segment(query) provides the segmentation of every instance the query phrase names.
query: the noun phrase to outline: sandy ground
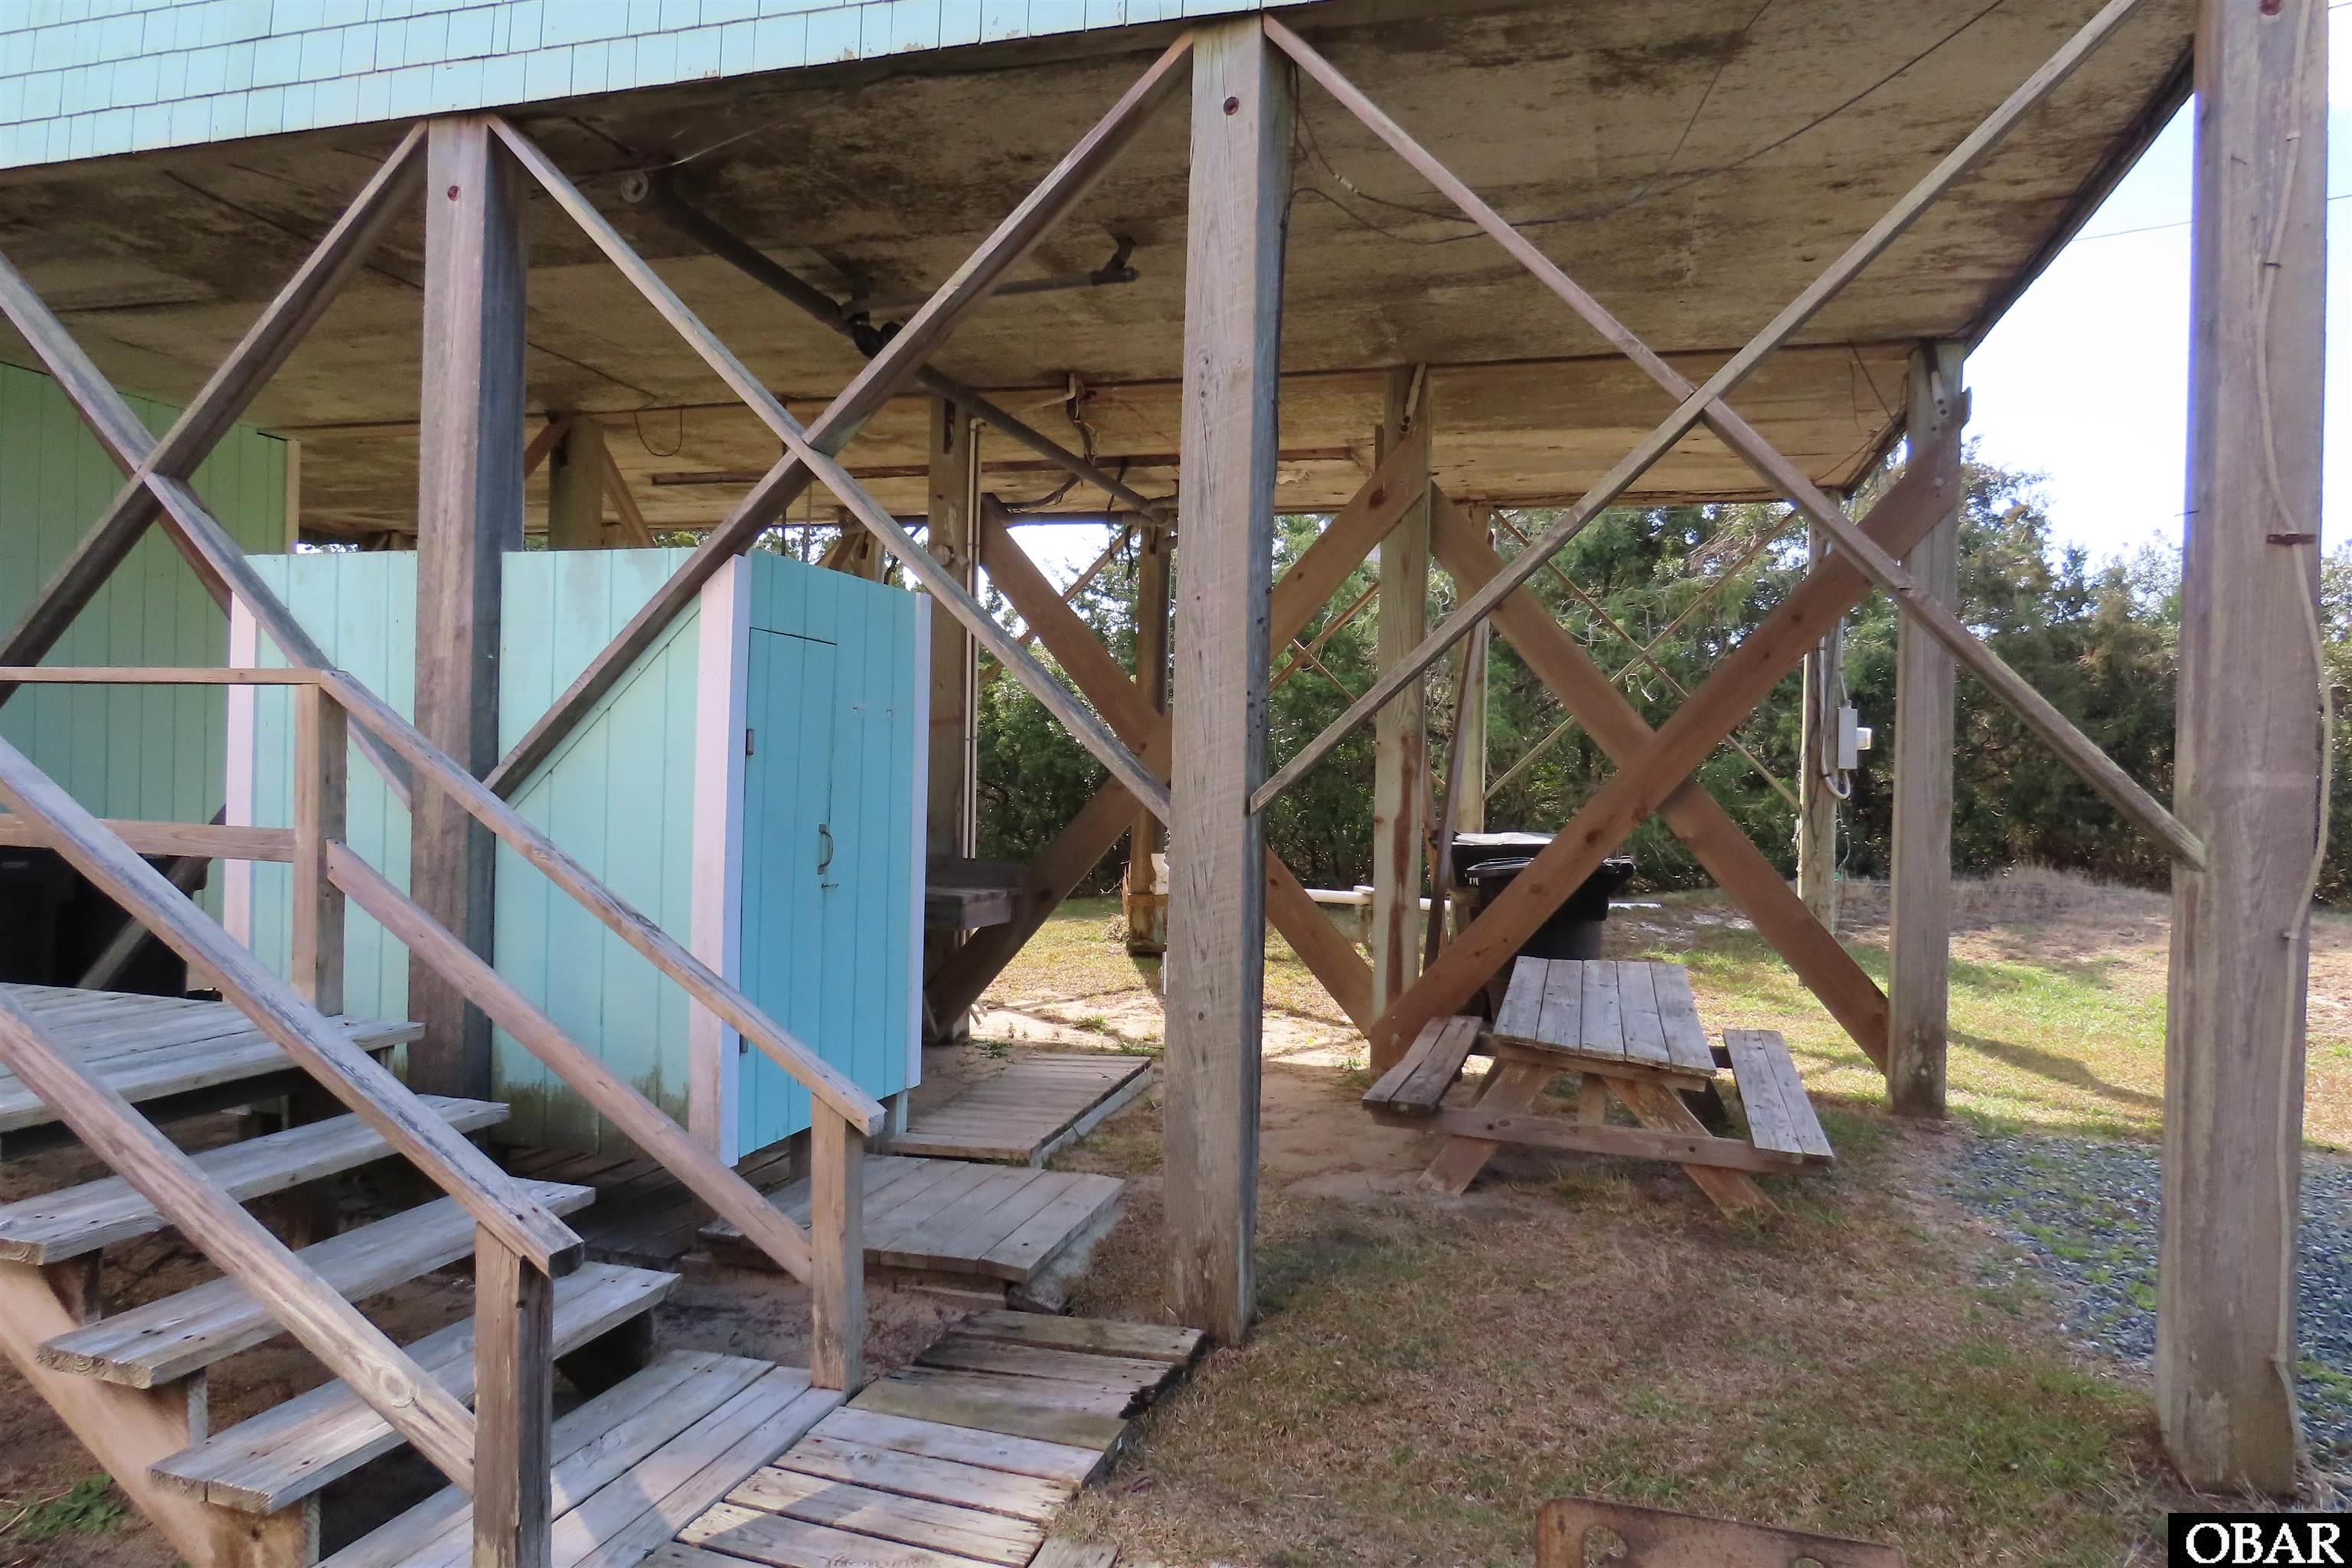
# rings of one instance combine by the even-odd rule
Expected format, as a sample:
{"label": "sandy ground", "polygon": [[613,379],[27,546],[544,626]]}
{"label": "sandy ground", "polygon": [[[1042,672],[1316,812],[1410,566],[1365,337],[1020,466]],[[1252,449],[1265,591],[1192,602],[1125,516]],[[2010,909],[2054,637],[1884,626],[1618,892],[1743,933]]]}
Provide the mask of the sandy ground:
{"label": "sandy ground", "polygon": [[[1261,1186],[1272,1205],[1288,1198],[1406,1206],[1438,1216],[1525,1203],[1524,1184],[1549,1181],[1567,1156],[1507,1150],[1491,1167],[1502,1178],[1455,1200],[1419,1194],[1412,1181],[1433,1151],[1429,1136],[1369,1123],[1357,1106],[1361,1040],[1308,1007],[1270,1009],[1266,1031]],[[2169,903],[2162,895],[2030,875],[1960,889],[1955,948],[1962,954],[2103,964],[2161,987]],[[1163,1034],[1159,997],[1141,984],[1074,997],[1040,994],[1033,983],[1021,994],[998,996],[976,1016],[976,1045],[928,1053],[918,1108],[941,1100],[1031,1050],[1155,1050]],[[1126,1221],[1101,1250],[1101,1277],[1081,1288],[1078,1308],[1156,1317],[1159,1098],[1158,1088],[1058,1163],[1118,1172],[1132,1183]],[[805,1363],[806,1301],[800,1287],[771,1275],[698,1266],[673,1293],[658,1318],[663,1343]],[[25,1504],[64,1493],[96,1466],[12,1371],[0,1366],[0,1521]],[[234,1357],[214,1370],[210,1402],[217,1429],[320,1381],[309,1355],[281,1341]],[[166,1568],[174,1555],[135,1515],[102,1534],[27,1542],[0,1535],[0,1564]],[[437,1486],[437,1477],[412,1459],[381,1464],[328,1491],[328,1551]],[[109,1252],[109,1304],[117,1310],[196,1284],[212,1272],[193,1249],[168,1233]],[[873,1290],[868,1360],[884,1369],[908,1361],[961,1309],[918,1291]],[[2326,917],[2315,931],[2311,1003],[2314,1036],[2352,1034],[2352,920]],[[374,1299],[369,1313],[398,1340],[414,1340],[470,1310],[470,1281],[457,1268]],[[1723,907],[1669,903],[1619,911],[1611,947],[1655,944],[1700,927],[1745,924]],[[104,1174],[95,1159],[71,1149],[0,1165],[0,1202]],[[1850,936],[1873,934],[1885,924],[1884,894],[1866,886],[1849,889],[1841,927]],[[358,1183],[346,1206],[352,1217],[408,1201],[379,1170]],[[237,1120],[224,1115],[174,1130],[193,1148],[235,1137]],[[1681,1178],[1663,1168],[1636,1179],[1673,1186]]]}

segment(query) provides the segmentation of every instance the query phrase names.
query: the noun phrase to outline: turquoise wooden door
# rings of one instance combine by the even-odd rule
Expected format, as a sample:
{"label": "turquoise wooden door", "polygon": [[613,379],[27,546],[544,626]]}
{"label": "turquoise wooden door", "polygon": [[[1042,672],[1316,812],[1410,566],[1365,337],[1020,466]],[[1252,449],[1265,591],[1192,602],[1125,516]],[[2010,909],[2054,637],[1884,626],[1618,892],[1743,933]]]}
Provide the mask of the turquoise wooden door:
{"label": "turquoise wooden door", "polygon": [[[743,792],[741,968],[744,992],[753,1003],[825,1058],[840,1063],[841,1043],[832,1037],[845,1022],[827,993],[838,994],[849,977],[827,974],[829,906],[837,903],[843,863],[835,820],[836,772],[837,646],[830,641],[755,628],[749,632],[746,710],[750,719]],[[807,1091],[762,1054],[745,1047],[738,1083],[738,1148],[747,1153],[805,1128],[810,1115]]]}

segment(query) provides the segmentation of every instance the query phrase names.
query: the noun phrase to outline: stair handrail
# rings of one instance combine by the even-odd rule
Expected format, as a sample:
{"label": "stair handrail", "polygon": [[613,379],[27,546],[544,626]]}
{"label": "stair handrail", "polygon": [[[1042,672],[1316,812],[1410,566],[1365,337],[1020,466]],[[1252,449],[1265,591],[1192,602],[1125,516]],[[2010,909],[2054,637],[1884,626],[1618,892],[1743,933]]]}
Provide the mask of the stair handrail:
{"label": "stair handrail", "polygon": [[71,1048],[57,1039],[8,994],[0,991],[0,1062],[45,1101],[70,1131],[226,1275],[236,1279],[260,1307],[456,1484],[473,1491],[476,1418],[461,1403],[278,1239],[115,1089],[87,1072]]}
{"label": "stair handrail", "polygon": [[323,1013],[272,972],[13,745],[0,738],[0,799],[47,832],[50,847],[184,959],[212,975],[223,996],[303,1069],[457,1202],[506,1247],[553,1278],[570,1273],[581,1262],[583,1244],[569,1226],[424,1103],[387,1068],[355,1046]]}
{"label": "stair handrail", "polygon": [[805,1046],[674,938],[610,889],[353,676],[330,667],[314,672],[320,687],[362,725],[436,787],[688,994],[809,1089],[814,1097],[862,1134],[869,1135],[882,1129],[887,1115],[880,1102]]}
{"label": "stair handrail", "polygon": [[[578,1268],[585,1247],[572,1229],[333,1026],[310,996],[277,976],[7,741],[0,738],[0,800],[44,829],[57,852],[183,958],[209,972],[222,994],[296,1062],[467,1209],[475,1220],[475,1411],[470,1411],[287,1247],[110,1087],[91,1077],[15,1002],[0,993],[0,1058],[69,1128],[388,1425],[473,1500],[474,1563],[489,1568],[543,1559],[552,1512],[550,1443],[553,1368],[553,1279]],[[312,763],[297,786],[296,889],[310,885],[319,900],[308,920],[296,910],[295,970],[333,949],[309,974],[341,973],[340,900],[317,889],[344,816],[344,710],[310,679],[293,682],[298,726]]]}

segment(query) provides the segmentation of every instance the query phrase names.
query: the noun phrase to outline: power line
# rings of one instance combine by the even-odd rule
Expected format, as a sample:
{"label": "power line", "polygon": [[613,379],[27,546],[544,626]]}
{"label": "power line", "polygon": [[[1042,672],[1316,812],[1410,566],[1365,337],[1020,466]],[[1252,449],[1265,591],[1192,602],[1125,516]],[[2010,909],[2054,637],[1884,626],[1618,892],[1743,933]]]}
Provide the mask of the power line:
{"label": "power line", "polygon": [[[2163,223],[2077,236],[2073,243],[2154,233],[2188,227],[2193,219],[2182,219]],[[2326,197],[2326,201],[2330,204],[2352,197],[2352,193],[2342,193]],[[2328,9],[2336,9],[2352,5],[2352,0],[2335,0]]]}

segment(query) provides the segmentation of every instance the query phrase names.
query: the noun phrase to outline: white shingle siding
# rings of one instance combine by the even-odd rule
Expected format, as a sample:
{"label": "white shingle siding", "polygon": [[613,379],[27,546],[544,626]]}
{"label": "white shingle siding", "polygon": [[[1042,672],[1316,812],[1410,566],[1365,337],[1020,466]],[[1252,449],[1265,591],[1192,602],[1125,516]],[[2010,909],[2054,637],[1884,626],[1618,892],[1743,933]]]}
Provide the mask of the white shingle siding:
{"label": "white shingle siding", "polygon": [[1267,0],[18,0],[0,5],[0,168],[527,102],[585,93],[756,73],[898,53],[1256,9]]}

